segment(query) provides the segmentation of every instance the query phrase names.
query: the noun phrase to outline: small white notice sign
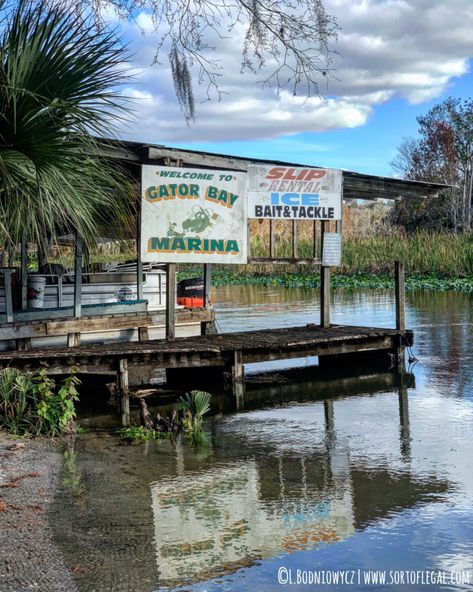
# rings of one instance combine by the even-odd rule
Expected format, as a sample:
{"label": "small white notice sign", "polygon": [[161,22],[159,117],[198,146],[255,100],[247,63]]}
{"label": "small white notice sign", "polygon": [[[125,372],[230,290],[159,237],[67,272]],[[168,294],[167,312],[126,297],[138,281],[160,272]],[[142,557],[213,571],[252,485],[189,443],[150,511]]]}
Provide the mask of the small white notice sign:
{"label": "small white notice sign", "polygon": [[341,266],[341,246],[342,240],[341,233],[324,233],[323,242],[322,265],[326,267],[337,266]]}

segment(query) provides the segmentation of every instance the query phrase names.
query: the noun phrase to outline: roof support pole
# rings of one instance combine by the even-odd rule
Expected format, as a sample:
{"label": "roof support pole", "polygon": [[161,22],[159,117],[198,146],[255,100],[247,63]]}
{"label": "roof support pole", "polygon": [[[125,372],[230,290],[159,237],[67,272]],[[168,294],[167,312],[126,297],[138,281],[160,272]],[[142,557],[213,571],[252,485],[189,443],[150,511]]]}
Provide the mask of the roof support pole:
{"label": "roof support pole", "polygon": [[81,237],[76,233],[75,238],[75,252],[74,275],[74,318],[81,318],[81,300],[82,278],[82,269],[83,247],[83,241]]}
{"label": "roof support pole", "polygon": [[26,230],[24,230],[22,235],[20,251],[21,279],[21,310],[26,310],[27,306],[27,288],[28,266],[28,252],[27,237]]}

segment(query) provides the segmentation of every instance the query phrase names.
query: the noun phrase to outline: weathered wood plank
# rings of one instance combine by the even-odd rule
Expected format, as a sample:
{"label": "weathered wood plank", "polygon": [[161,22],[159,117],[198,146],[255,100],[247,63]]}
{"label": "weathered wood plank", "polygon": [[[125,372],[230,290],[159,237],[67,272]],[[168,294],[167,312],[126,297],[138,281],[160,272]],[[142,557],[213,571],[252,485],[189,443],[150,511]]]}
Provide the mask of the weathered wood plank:
{"label": "weathered wood plank", "polygon": [[75,319],[60,321],[52,321],[46,323],[46,335],[62,335],[75,332],[97,331],[118,329],[135,328],[152,324],[151,316],[147,314],[142,314],[134,315],[121,315],[104,317]]}
{"label": "weathered wood plank", "polygon": [[[81,311],[81,317],[99,316],[111,314],[124,314],[134,312],[147,311],[147,302],[142,302],[116,303],[93,305],[83,305]],[[15,323],[25,323],[39,321],[45,321],[55,319],[63,319],[74,316],[74,307],[68,307],[49,309],[34,309],[23,311],[15,311]],[[7,324],[6,318],[6,314],[0,314],[0,327]]]}

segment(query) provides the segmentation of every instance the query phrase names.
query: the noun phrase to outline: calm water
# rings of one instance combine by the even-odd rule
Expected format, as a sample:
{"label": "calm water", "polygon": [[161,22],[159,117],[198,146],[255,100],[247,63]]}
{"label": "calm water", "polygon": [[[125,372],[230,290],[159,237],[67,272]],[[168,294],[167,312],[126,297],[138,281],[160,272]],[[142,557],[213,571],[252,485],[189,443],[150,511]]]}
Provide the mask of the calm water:
{"label": "calm water", "polygon": [[[473,297],[451,293],[408,294],[408,326],[415,330],[414,354],[419,360],[406,387],[388,372],[352,378],[297,381],[282,379],[279,385],[261,385],[246,392],[244,410],[237,413],[221,397],[215,396],[215,415],[206,423],[207,442],[195,449],[185,438],[133,447],[117,445],[116,437],[104,431],[83,436],[66,452],[61,491],[54,502],[50,517],[56,538],[81,591],[155,591],[164,588],[199,591],[348,590],[473,590]],[[229,287],[217,290],[219,326],[226,331],[301,324],[318,321],[317,293],[310,290]],[[338,291],[333,304],[333,322],[393,327],[394,309],[391,293]],[[307,585],[297,583],[297,570],[330,578],[330,571],[350,570],[349,584]],[[441,572],[446,581],[432,584],[398,582],[402,575],[389,570],[431,570]],[[369,570],[384,571],[390,585],[363,584]],[[295,583],[283,585],[290,575]]]}

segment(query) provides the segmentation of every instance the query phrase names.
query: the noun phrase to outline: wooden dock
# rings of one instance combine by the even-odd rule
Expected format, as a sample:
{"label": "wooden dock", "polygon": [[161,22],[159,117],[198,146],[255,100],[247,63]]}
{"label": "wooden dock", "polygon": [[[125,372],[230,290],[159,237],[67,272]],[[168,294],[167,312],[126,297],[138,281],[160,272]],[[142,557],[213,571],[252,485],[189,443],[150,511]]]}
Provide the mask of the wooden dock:
{"label": "wooden dock", "polygon": [[122,410],[126,424],[129,413],[128,391],[129,383],[128,373],[131,367],[150,366],[156,369],[221,368],[231,379],[234,384],[244,380],[243,364],[248,363],[313,356],[336,359],[362,356],[368,367],[372,358],[379,357],[380,353],[385,354],[386,362],[390,354],[392,366],[399,359],[404,359],[400,354],[406,345],[411,345],[413,340],[412,332],[407,330],[332,325],[329,329],[310,323],[308,326],[207,335],[166,340],[154,340],[139,342],[124,342],[99,345],[82,345],[78,347],[0,352],[0,367],[13,366],[28,370],[34,370],[47,363],[50,373],[67,374],[74,365],[84,374],[116,374],[122,398]]}

